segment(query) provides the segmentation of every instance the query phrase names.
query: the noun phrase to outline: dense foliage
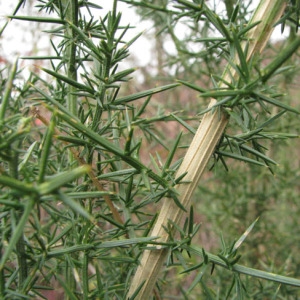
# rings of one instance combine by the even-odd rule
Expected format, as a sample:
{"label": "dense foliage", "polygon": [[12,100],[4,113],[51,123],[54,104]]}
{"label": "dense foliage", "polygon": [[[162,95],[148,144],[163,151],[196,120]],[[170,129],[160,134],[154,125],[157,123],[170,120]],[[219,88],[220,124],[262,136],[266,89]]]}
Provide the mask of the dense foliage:
{"label": "dense foliage", "polygon": [[[49,34],[49,54],[18,58],[12,64],[3,58],[0,79],[0,299],[127,299],[132,280],[143,251],[164,248],[168,251],[164,267],[152,295],[154,299],[295,299],[300,296],[300,278],[298,208],[300,164],[298,152],[299,138],[298,68],[299,58],[297,52],[300,42],[297,32],[299,20],[299,1],[289,1],[276,26],[283,31],[290,29],[288,38],[267,45],[263,53],[248,58],[248,35],[257,24],[251,24],[252,1],[223,1],[218,8],[218,1],[187,0],[169,1],[112,1],[111,10],[98,17],[102,5],[86,1],[33,1],[32,15],[21,15],[22,7],[31,3],[22,0],[11,14],[12,22],[48,23],[52,26],[43,35]],[[184,182],[185,176],[175,176],[204,113],[225,113],[230,119],[193,196],[191,207],[183,207],[176,187]],[[123,25],[117,2],[130,4],[128,11],[151,21],[156,35],[152,36],[157,70],[155,77],[143,69],[144,83],[135,78],[136,67],[123,67],[142,32],[131,39],[126,39],[131,27]],[[156,224],[162,201],[174,201],[179,210],[187,210],[180,225],[170,222],[165,230],[169,233],[169,240],[163,243],[149,233]],[[21,60],[35,60],[35,68],[29,75],[19,66]],[[213,107],[207,108],[209,98],[218,100]],[[9,28],[5,25],[0,32],[4,33]],[[135,299],[138,291],[129,297]],[[228,71],[229,77],[222,76]]]}

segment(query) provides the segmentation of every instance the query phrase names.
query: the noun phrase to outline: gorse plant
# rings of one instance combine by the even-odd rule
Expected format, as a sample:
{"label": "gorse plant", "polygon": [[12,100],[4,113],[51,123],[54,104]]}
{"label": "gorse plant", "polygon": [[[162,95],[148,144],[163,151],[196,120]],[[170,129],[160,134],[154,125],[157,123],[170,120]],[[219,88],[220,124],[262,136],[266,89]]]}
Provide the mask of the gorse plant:
{"label": "gorse plant", "polygon": [[[180,79],[169,84],[127,94],[122,91],[122,86],[128,86],[135,68],[121,68],[139,34],[130,40],[125,37],[131,26],[121,25],[122,15],[118,11],[117,0],[112,1],[112,9],[101,17],[95,17],[101,9],[100,5],[87,1],[35,1],[35,7],[44,14],[40,16],[19,16],[20,7],[27,2],[21,0],[10,18],[14,20],[49,23],[53,26],[49,32],[54,37],[50,42],[54,55],[22,57],[50,63],[32,72],[27,80],[22,79],[17,60],[12,64],[6,76],[7,69],[1,70],[0,137],[0,218],[1,224],[0,257],[0,298],[7,299],[115,299],[161,299],[171,293],[174,298],[241,299],[248,297],[281,297],[280,291],[263,284],[257,286],[239,275],[244,274],[286,286],[300,287],[300,279],[285,276],[286,271],[280,271],[281,275],[238,264],[242,254],[239,250],[258,222],[258,214],[249,220],[239,238],[230,244],[222,238],[222,251],[217,254],[209,253],[204,242],[199,248],[197,235],[202,231],[196,220],[198,210],[205,210],[201,203],[196,203],[197,211],[191,204],[193,194],[208,163],[218,171],[220,165],[227,169],[236,168],[238,164],[228,158],[258,166],[272,174],[277,163],[266,151],[266,141],[295,137],[299,135],[272,129],[286,114],[299,114],[292,104],[285,103],[277,89],[269,84],[274,77],[292,70],[285,65],[300,46],[300,39],[295,36],[273,60],[263,67],[261,55],[276,22],[284,28],[290,22],[298,29],[298,2],[262,1],[250,19],[249,6],[225,1],[228,16],[219,15],[202,1],[122,1],[136,6],[141,14],[150,12],[160,33],[170,35],[178,52],[178,58],[170,57],[169,66],[182,64],[190,77],[182,78],[179,67],[177,75]],[[211,100],[209,107],[202,109],[200,127],[196,130],[188,123],[189,117],[177,112],[168,113],[159,109],[154,117],[147,115],[152,99],[186,87]],[[157,123],[175,121],[195,136],[182,160],[177,154],[182,145],[182,133],[178,132],[174,141],[168,140],[159,129]],[[153,141],[164,149],[165,159],[158,152],[145,155],[146,140]],[[185,41],[177,37],[176,26],[181,22],[189,26],[191,35]],[[211,202],[217,201],[218,191],[213,184],[205,188],[199,184]],[[190,43],[203,44],[200,52],[194,52],[188,48]],[[297,295],[298,291],[287,288],[282,295]],[[169,289],[164,282],[175,282],[174,277],[179,284]],[[203,78],[204,85],[193,79],[197,74]],[[158,278],[165,263],[167,267],[160,282]],[[246,186],[252,171],[248,168],[249,177],[239,187]],[[181,267],[177,274],[167,271]],[[189,63],[195,64],[189,74]]]}

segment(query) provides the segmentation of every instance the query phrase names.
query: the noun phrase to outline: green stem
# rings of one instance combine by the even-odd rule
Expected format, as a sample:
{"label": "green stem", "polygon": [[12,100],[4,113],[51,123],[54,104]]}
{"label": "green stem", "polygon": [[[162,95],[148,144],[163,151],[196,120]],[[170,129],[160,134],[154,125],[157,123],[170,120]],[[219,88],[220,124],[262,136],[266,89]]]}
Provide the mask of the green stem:
{"label": "green stem", "polygon": [[236,2],[236,0],[226,0],[224,1],[225,3],[227,13],[228,19],[230,19],[234,10],[234,6]]}
{"label": "green stem", "polygon": [[87,300],[89,299],[88,294],[89,296],[89,289],[88,272],[88,265],[89,261],[88,256],[88,251],[85,251],[83,255],[82,275],[82,280],[83,296],[83,300]]}
{"label": "green stem", "polygon": [[[300,287],[300,280],[298,279],[280,275],[247,267],[238,264],[234,264],[232,267],[232,271],[235,272],[242,274],[255,277],[262,279],[271,281],[276,282],[281,284],[285,284],[293,286]],[[229,269],[229,267],[224,260],[217,256],[207,252],[204,253],[207,255],[208,261],[212,263],[223,267],[227,269]],[[190,246],[186,247],[184,246],[182,247],[188,250],[189,252],[199,256],[203,257],[203,250],[196,246]]]}
{"label": "green stem", "polygon": [[8,80],[6,84],[5,90],[3,96],[0,107],[0,127],[3,123],[5,115],[5,114],[10,97],[13,85],[13,81],[15,78],[17,70],[18,59],[17,58],[12,66],[10,74]]}
{"label": "green stem", "polygon": [[[65,56],[67,63],[67,77],[77,83],[77,76],[76,53],[76,42],[75,44],[76,37],[76,33],[74,29],[68,24],[66,24],[65,36],[69,40],[66,47],[65,52]],[[60,16],[63,17],[72,24],[76,27],[78,26],[78,0],[62,0],[62,5],[64,10],[65,16]],[[67,109],[72,115],[77,116],[78,112],[77,103],[77,88],[70,84],[68,85],[67,102]],[[73,156],[71,152],[69,152],[69,162],[71,165],[74,160]]]}
{"label": "green stem", "polygon": [[27,266],[26,255],[24,239],[24,235],[22,234],[16,245],[17,255],[18,262],[19,268],[19,290],[21,290],[23,285],[23,284],[27,278],[28,274]]}
{"label": "green stem", "polygon": [[[26,258],[26,254],[24,238],[24,234],[22,233],[16,244],[16,248],[17,258],[19,269],[19,277],[18,286],[19,290],[21,290],[24,282],[26,281],[28,274],[28,267]],[[10,162],[10,174],[12,178],[18,179],[18,153],[16,152],[15,151],[14,156]],[[19,220],[22,216],[23,211],[17,210],[17,216]],[[19,201],[17,202],[20,202],[20,198]]]}
{"label": "green stem", "polygon": [[283,64],[291,58],[293,54],[297,51],[300,46],[300,38],[296,37],[294,41],[289,44],[284,50],[280,52],[276,59],[275,59],[263,70],[263,74],[261,80],[265,83]]}
{"label": "green stem", "polygon": [[[113,24],[108,24],[107,29],[107,44],[109,51],[110,52],[105,54],[105,58],[102,64],[102,68],[100,68],[99,64],[101,63],[98,61],[94,61],[94,62],[98,69],[101,77],[104,78],[109,78],[112,65],[111,64],[112,57],[114,50],[114,39],[116,31],[115,27],[114,29],[112,25]],[[97,129],[102,113],[102,106],[104,99],[106,91],[106,84],[101,84],[100,88],[99,95],[94,116],[93,121],[92,127],[94,131]],[[116,22],[117,16],[117,0],[114,0],[113,5],[111,20],[107,22],[112,23]],[[103,26],[105,26],[104,23]]]}
{"label": "green stem", "polygon": [[[67,61],[67,74],[68,78],[73,79],[71,80],[77,81],[77,77],[76,54],[76,42],[75,44],[76,35],[75,31],[67,24],[66,31],[65,33],[69,41],[65,54]],[[62,0],[63,7],[66,12],[65,18],[70,22],[76,26],[78,26],[78,0]],[[69,85],[68,89],[67,104],[68,109],[73,115],[77,116],[77,102],[76,87]]]}
{"label": "green stem", "polygon": [[[26,224],[36,201],[36,199],[32,198],[30,198],[27,203],[26,205],[23,213],[16,228],[15,229],[14,233],[11,238],[8,245],[5,250],[5,251],[2,256],[0,262],[0,271],[4,269],[5,264],[13,250],[18,242],[18,240],[22,237],[25,224]],[[22,258],[25,260],[25,264],[26,262],[25,257]],[[21,265],[20,267],[24,266],[25,265]]]}
{"label": "green stem", "polygon": [[[129,222],[131,219],[131,212],[125,204],[121,201],[120,205],[121,205],[124,217],[124,223]],[[117,124],[114,122],[115,123],[114,125],[115,129],[113,129],[114,144],[118,147],[120,147],[120,132]],[[119,195],[123,196],[125,200],[126,196],[126,193],[124,185],[119,183],[118,190]],[[128,234],[129,238],[135,238],[136,236],[133,227],[128,226]],[[116,161],[115,164],[117,168],[117,170],[122,170],[122,162],[120,161]],[[132,248],[136,256],[137,254],[137,250],[136,248]]]}
{"label": "green stem", "polygon": [[[71,262],[70,263],[71,258],[72,260],[71,255],[66,255],[65,258],[65,266],[66,264],[65,271],[65,279],[66,285],[69,289],[71,291],[75,291],[76,287],[76,283],[75,281],[74,274]],[[65,298],[67,300],[71,300],[72,298],[68,295],[66,295]]]}
{"label": "green stem", "polygon": [[[4,269],[1,269],[0,274],[0,298],[3,299],[4,299],[5,289],[5,278]],[[0,252],[1,256],[4,250],[3,249],[3,245],[2,243],[3,239],[3,235],[1,237],[0,248]]]}
{"label": "green stem", "polygon": [[[102,102],[104,98],[106,89],[104,84],[99,87],[100,89],[99,95],[97,101],[96,109],[93,117],[92,128],[93,131],[97,131],[98,126],[101,118],[103,109],[102,108],[101,104],[98,102]],[[96,62],[96,64],[99,64],[99,62]]]}

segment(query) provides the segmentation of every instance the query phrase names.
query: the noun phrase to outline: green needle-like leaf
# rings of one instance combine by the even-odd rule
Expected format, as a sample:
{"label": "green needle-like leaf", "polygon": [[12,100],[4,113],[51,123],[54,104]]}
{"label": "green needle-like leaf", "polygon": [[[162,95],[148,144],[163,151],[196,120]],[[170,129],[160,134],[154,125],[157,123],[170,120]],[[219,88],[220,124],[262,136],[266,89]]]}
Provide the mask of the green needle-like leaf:
{"label": "green needle-like leaf", "polygon": [[250,76],[248,66],[246,55],[245,55],[239,40],[236,34],[233,31],[233,40],[235,48],[237,52],[240,64],[240,67],[242,71],[241,74],[243,74],[245,82],[247,83],[249,79]]}
{"label": "green needle-like leaf", "polygon": [[81,166],[69,171],[64,172],[54,176],[50,179],[45,182],[44,182],[37,186],[37,189],[40,195],[45,195],[49,193],[53,192],[62,187],[68,183],[89,172],[91,167],[87,165],[83,166]]}
{"label": "green needle-like leaf", "polygon": [[94,221],[93,215],[92,217],[81,205],[66,194],[60,191],[58,191],[58,195],[60,200],[68,207],[69,207],[75,212],[92,222]]}
{"label": "green needle-like leaf", "polygon": [[75,81],[64,75],[60,74],[59,73],[48,69],[42,68],[40,69],[58,79],[71,85],[77,88],[78,90],[86,92],[92,95],[95,93],[95,90],[91,89],[89,86],[82,84],[77,81]]}
{"label": "green needle-like leaf", "polygon": [[299,114],[300,112],[297,110],[284,103],[279,101],[275,99],[262,94],[263,93],[253,92],[253,97],[256,97],[266,102],[278,107],[285,109],[285,110],[293,112]]}
{"label": "green needle-like leaf", "polygon": [[176,87],[180,85],[181,84],[170,84],[168,85],[159,87],[148,90],[130,95],[125,97],[117,98],[114,102],[114,104],[122,104],[130,102],[146,97],[153,95],[157,93],[171,89]]}
{"label": "green needle-like leaf", "polygon": [[18,59],[16,59],[11,69],[10,75],[6,84],[6,87],[3,96],[0,106],[0,126],[4,125],[3,124],[4,119],[8,104],[11,95],[13,84],[13,80],[15,80],[17,69],[18,63]]}
{"label": "green needle-like leaf", "polygon": [[52,143],[52,139],[54,132],[55,126],[56,124],[55,117],[52,117],[52,118],[46,132],[44,142],[43,140],[42,149],[42,153],[39,165],[40,166],[39,171],[39,173],[38,182],[41,183],[43,182],[46,171],[48,160]]}
{"label": "green needle-like leaf", "polygon": [[16,191],[24,193],[25,195],[28,194],[33,194],[37,193],[37,189],[31,184],[27,184],[23,182],[8,176],[4,175],[3,175],[1,176],[0,177],[0,184],[3,184],[1,185],[9,187],[12,189]]}
{"label": "green needle-like leaf", "polygon": [[61,19],[55,18],[40,17],[34,16],[35,17],[27,16],[21,16],[11,15],[13,16],[8,16],[8,18],[19,20],[32,22],[47,23],[64,24],[65,24],[65,21]]}
{"label": "green needle-like leaf", "polygon": [[259,218],[257,218],[247,229],[240,238],[236,241],[232,250],[232,252],[235,252],[241,245],[250,233],[257,222]]}
{"label": "green needle-like leaf", "polygon": [[169,153],[165,163],[162,171],[162,175],[160,176],[164,177],[168,171],[169,168],[173,159],[179,144],[180,140],[182,136],[182,131],[178,136],[174,144],[174,145]]}
{"label": "green needle-like leaf", "polygon": [[208,90],[203,88],[199,86],[185,81],[179,80],[178,81],[178,82],[193,89],[202,93],[204,93],[208,92]]}
{"label": "green needle-like leaf", "polygon": [[266,162],[276,165],[279,165],[276,162],[262,153],[246,145],[240,145],[240,149],[247,151],[247,152],[252,154]]}
{"label": "green needle-like leaf", "polygon": [[1,258],[0,263],[0,272],[2,271],[4,267],[6,262],[13,251],[17,243],[24,231],[24,229],[35,203],[35,201],[34,197],[30,197],[25,206],[25,209],[13,233],[10,240],[8,245],[4,251]]}
{"label": "green needle-like leaf", "polygon": [[109,248],[122,247],[131,245],[136,244],[143,244],[147,243],[151,244],[151,242],[158,238],[156,237],[141,237],[141,238],[123,239],[125,240],[110,241],[104,242],[94,247],[98,249],[105,248]]}
{"label": "green needle-like leaf", "polygon": [[266,166],[265,164],[253,159],[249,158],[245,156],[239,155],[235,153],[227,152],[219,150],[217,150],[217,152],[219,155],[235,159],[241,161],[258,165],[262,166]]}

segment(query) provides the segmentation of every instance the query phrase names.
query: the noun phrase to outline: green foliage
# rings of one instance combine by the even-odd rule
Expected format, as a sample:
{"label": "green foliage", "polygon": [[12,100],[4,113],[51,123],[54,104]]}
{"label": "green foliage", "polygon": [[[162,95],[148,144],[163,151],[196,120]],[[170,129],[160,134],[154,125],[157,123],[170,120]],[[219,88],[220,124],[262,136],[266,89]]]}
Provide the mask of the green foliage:
{"label": "green foliage", "polygon": [[[66,299],[125,299],[142,251],[159,247],[169,248],[167,267],[155,291],[156,300],[171,295],[176,299],[277,299],[295,299],[299,294],[299,274],[297,213],[289,218],[288,206],[298,211],[296,199],[300,196],[296,186],[299,178],[296,142],[287,139],[299,137],[298,103],[289,103],[277,86],[285,81],[282,76],[296,77],[297,67],[288,65],[300,45],[299,38],[287,43],[264,67],[263,56],[247,61],[247,48],[241,47],[247,32],[253,28],[248,25],[250,13],[248,4],[226,1],[226,14],[218,14],[202,1],[121,1],[134,5],[139,13],[152,19],[160,35],[170,37],[176,47],[176,54],[169,53],[166,66],[176,70],[171,84],[147,88],[141,91],[127,94],[121,88],[130,85],[135,68],[124,69],[122,65],[140,34],[128,41],[126,35],[131,26],[120,26],[122,14],[118,12],[116,0],[112,4],[112,9],[101,18],[93,17],[101,8],[98,4],[86,1],[57,1],[35,1],[43,16],[16,16],[24,1],[20,1],[11,18],[23,21],[51,23],[54,27],[49,31],[56,39],[50,41],[55,55],[23,57],[50,62],[47,67],[42,66],[25,81],[16,61],[9,67],[1,70],[0,103],[0,299],[47,299],[46,292],[51,289],[55,298],[60,291]],[[231,121],[211,160],[214,174],[200,186],[195,196],[195,205],[189,211],[183,225],[169,223],[170,241],[162,244],[148,235],[155,223],[160,200],[166,196],[184,210],[174,186],[184,181],[184,177],[174,178],[182,159],[177,154],[190,137],[179,132],[172,138],[166,137],[158,124],[174,121],[193,134],[195,130],[189,122],[189,115],[223,109],[229,114]],[[200,92],[201,101],[192,112],[165,111],[161,109],[151,116],[153,97],[164,97],[185,88]],[[291,1],[280,21],[282,28],[288,24],[298,28],[298,1]],[[229,83],[221,77],[225,61],[240,75]],[[209,96],[219,101],[207,110],[203,104]],[[178,37],[176,28],[180,25],[188,29],[185,37]],[[159,147],[155,155],[147,153],[151,143]],[[215,237],[223,230],[220,251]],[[205,230],[211,230],[211,238],[204,240]],[[206,221],[201,227],[198,221],[200,213]],[[286,149],[291,149],[291,158],[285,155]],[[173,235],[171,228],[177,228]]]}

